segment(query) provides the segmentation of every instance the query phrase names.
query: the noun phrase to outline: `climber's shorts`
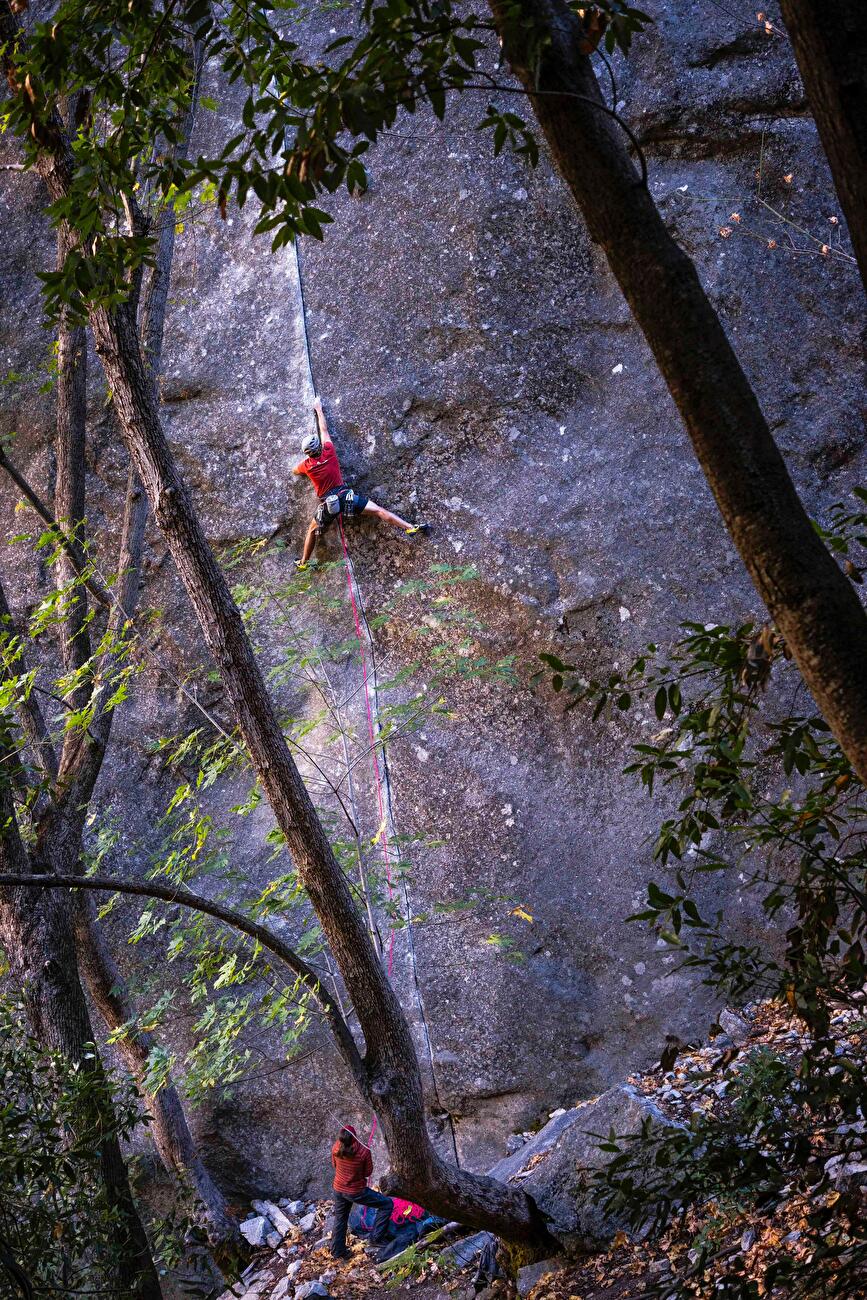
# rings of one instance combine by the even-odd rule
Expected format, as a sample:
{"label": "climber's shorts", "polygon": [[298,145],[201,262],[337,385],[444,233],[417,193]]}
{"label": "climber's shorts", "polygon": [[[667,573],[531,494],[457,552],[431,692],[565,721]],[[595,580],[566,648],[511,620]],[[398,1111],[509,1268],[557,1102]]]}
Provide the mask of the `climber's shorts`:
{"label": "climber's shorts", "polygon": [[[363,512],[369,500],[367,496],[356,489],[345,486],[341,486],[328,493],[325,497],[321,499],[315,516],[320,532],[326,531],[339,515],[352,516]],[[339,509],[332,513],[328,508],[328,499],[337,496]]]}

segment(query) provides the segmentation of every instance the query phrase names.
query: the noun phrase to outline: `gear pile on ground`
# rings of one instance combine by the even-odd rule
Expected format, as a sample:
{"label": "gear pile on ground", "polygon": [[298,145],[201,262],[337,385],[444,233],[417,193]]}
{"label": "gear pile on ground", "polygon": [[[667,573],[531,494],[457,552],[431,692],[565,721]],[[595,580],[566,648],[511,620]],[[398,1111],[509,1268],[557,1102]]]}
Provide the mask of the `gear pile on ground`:
{"label": "gear pile on ground", "polygon": [[[246,1268],[239,1281],[220,1295],[220,1300],[314,1300],[330,1296],[356,1300],[364,1296],[414,1296],[416,1300],[433,1300],[444,1295],[436,1280],[438,1272],[447,1270],[446,1263],[437,1264],[434,1257],[443,1251],[441,1236],[433,1233],[428,1246],[412,1247],[387,1265],[380,1265],[357,1237],[348,1237],[349,1260],[336,1261],[330,1256],[326,1226],[331,1202],[309,1203],[300,1200],[256,1201],[252,1205],[252,1213],[241,1225],[241,1232],[256,1251],[253,1262]],[[408,1281],[401,1283],[406,1273]]]}

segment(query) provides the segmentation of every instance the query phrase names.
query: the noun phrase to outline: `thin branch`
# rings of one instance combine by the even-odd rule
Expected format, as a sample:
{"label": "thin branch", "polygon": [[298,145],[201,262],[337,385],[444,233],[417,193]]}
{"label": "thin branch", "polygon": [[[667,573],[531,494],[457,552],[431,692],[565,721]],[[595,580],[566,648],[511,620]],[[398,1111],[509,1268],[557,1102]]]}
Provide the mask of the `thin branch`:
{"label": "thin branch", "polygon": [[18,886],[47,889],[58,888],[86,889],[159,899],[170,904],[183,906],[210,916],[251,937],[285,963],[310,990],[321,1008],[343,1058],[364,1096],[369,1092],[366,1070],[360,1052],[335,1000],[311,967],[298,954],[268,929],[235,910],[197,895],[179,886],[162,886],[153,881],[123,881],[97,876],[11,874],[3,873],[0,877],[0,888]]}
{"label": "thin branch", "polygon": [[606,69],[610,80],[612,94],[611,107],[616,110],[618,98],[617,86],[613,69],[611,63],[602,50],[598,47],[594,53],[600,58]]}
{"label": "thin branch", "polygon": [[470,90],[496,91],[507,94],[513,94],[528,98],[541,97],[566,98],[583,102],[607,115],[617,123],[628,137],[637,154],[641,171],[640,183],[646,188],[648,183],[648,165],[643,149],[636,135],[620,115],[601,101],[578,93],[566,90],[535,90],[528,92],[524,87],[510,87],[496,81],[491,77],[489,82],[479,84],[475,83],[463,83],[457,88],[461,91]]}
{"label": "thin branch", "polygon": [[[49,780],[56,779],[58,768],[57,757],[38,700],[30,690],[17,706],[22,729],[33,751],[38,767]],[[2,581],[0,581],[0,628],[14,626]],[[3,675],[6,679],[13,677],[10,669],[3,669]]]}
{"label": "thin branch", "polygon": [[[854,264],[857,260],[852,256],[841,249],[830,245],[819,237],[814,235],[804,227],[786,216],[760,196],[757,201],[783,223],[791,227],[818,246],[820,250],[827,249],[849,262]],[[795,246],[793,251],[802,252],[808,251],[799,249]]]}
{"label": "thin branch", "polygon": [[[125,649],[121,639],[125,626],[132,623],[138,601],[141,561],[148,508],[147,499],[139,484],[134,469],[130,464],[118,559],[116,593],[111,595],[112,604],[109,625],[109,648],[102,656],[93,674],[94,690],[90,703],[94,710],[95,720],[89,733],[91,744],[65,742],[60,765],[60,798],[58,804],[70,810],[79,843],[84,829],[88,805],[101,769],[110,736],[115,710],[106,708],[99,712],[101,699],[108,699],[112,693]],[[71,732],[66,734],[71,739],[75,734]]]}
{"label": "thin branch", "polygon": [[[4,469],[42,521],[56,533],[59,543],[77,565],[78,559],[74,545],[36,493],[0,448],[0,469]],[[172,683],[219,733],[235,747],[240,754],[247,758],[245,751],[229,734],[209,711],[197,698],[152,651],[143,646],[143,653],[159,671],[165,674]],[[86,574],[82,567],[77,567],[76,572],[95,599],[103,606],[126,613],[118,600],[95,576]]]}
{"label": "thin branch", "polygon": [[60,545],[71,558],[79,576],[95,599],[102,605],[108,607],[112,604],[112,597],[94,576],[86,574],[79,563],[74,544],[27,481],[9,460],[4,451],[0,447],[0,466],[9,476],[44,523],[56,533]]}

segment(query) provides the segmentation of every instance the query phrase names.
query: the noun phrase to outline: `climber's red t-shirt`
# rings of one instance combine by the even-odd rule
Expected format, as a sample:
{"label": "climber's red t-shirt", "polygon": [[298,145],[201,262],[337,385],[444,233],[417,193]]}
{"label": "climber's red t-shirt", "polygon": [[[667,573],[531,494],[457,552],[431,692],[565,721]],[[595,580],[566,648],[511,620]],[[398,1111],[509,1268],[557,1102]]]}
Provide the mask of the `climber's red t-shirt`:
{"label": "climber's red t-shirt", "polygon": [[319,458],[307,457],[298,464],[295,471],[309,477],[320,499],[335,488],[342,486],[343,479],[336,451],[332,442],[328,440],[324,444]]}

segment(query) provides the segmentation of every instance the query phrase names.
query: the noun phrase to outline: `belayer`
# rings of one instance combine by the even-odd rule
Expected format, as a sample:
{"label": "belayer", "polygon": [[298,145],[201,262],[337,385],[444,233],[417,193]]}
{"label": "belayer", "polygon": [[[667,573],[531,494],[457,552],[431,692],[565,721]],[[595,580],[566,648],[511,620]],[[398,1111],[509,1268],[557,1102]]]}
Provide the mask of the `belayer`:
{"label": "belayer", "polygon": [[308,477],[313,485],[319,501],[315,516],[308,528],[301,557],[294,562],[299,569],[306,568],[319,538],[339,515],[351,516],[369,513],[411,535],[428,531],[429,524],[412,524],[382,507],[357,490],[344,484],[336,451],[330,436],[321,400],[317,397],[314,402],[317,430],[302,440],[303,459],[293,468],[293,474]]}
{"label": "belayer", "polygon": [[368,1206],[376,1211],[370,1239],[373,1244],[382,1245],[387,1241],[389,1221],[394,1207],[394,1200],[367,1186],[373,1170],[371,1150],[359,1141],[354,1128],[348,1125],[342,1127],[330,1153],[334,1169],[333,1188],[334,1197],[331,1254],[335,1259],[349,1258],[346,1242],[347,1223],[354,1205]]}

